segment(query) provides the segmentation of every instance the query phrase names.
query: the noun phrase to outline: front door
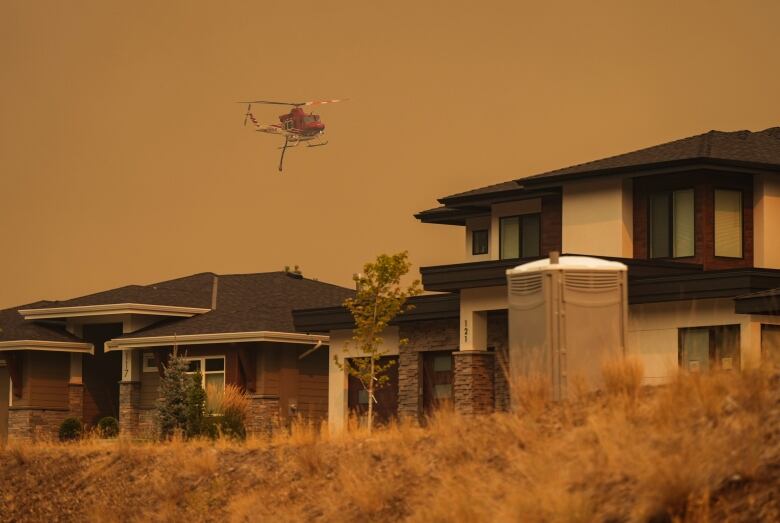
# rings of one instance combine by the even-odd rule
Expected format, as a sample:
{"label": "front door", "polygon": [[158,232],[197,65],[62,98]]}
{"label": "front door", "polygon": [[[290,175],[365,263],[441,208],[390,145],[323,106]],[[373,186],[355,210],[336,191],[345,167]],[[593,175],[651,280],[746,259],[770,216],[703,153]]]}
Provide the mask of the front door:
{"label": "front door", "polygon": [[[376,402],[374,406],[374,419],[376,424],[386,424],[397,417],[398,395],[398,356],[386,356],[379,359],[380,365],[384,365],[391,361],[395,363],[384,372],[390,378],[379,390],[375,391]],[[367,413],[368,403],[368,394],[358,379],[350,375],[348,383],[348,407],[351,414],[361,417]]]}
{"label": "front door", "polygon": [[453,368],[454,364],[452,351],[432,351],[423,353],[423,405],[425,414],[430,415],[439,408],[450,406],[453,400]]}

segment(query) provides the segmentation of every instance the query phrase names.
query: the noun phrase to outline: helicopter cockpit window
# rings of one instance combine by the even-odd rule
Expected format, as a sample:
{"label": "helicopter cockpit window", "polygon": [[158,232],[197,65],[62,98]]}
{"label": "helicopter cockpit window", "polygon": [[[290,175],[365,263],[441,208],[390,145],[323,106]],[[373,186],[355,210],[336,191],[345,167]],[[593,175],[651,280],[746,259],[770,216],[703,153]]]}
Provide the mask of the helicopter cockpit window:
{"label": "helicopter cockpit window", "polygon": [[319,121],[319,116],[315,115],[308,115],[304,117],[304,123],[312,123],[318,121]]}
{"label": "helicopter cockpit window", "polygon": [[291,119],[287,119],[289,120],[285,120],[284,125],[285,129],[289,129],[288,130],[293,128],[293,120]]}

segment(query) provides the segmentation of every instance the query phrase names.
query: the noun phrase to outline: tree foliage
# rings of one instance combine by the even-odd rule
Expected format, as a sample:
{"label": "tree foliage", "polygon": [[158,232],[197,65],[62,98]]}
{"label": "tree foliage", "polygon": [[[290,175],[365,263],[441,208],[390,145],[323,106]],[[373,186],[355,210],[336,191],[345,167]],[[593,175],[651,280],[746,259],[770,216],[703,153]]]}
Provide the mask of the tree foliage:
{"label": "tree foliage", "polygon": [[161,438],[166,439],[178,433],[188,437],[192,437],[200,434],[205,410],[205,392],[201,385],[202,378],[199,372],[193,375],[188,373],[188,365],[185,359],[174,352],[165,367],[163,376],[160,382],[157,406],[158,422]]}
{"label": "tree foliage", "polygon": [[[363,273],[354,276],[356,287],[356,294],[354,298],[347,299],[344,303],[352,315],[355,323],[351,344],[360,350],[362,357],[352,358],[347,365],[334,356],[337,364],[351,375],[357,378],[368,394],[367,426],[370,432],[373,424],[373,406],[376,402],[375,391],[387,384],[389,379],[386,372],[395,362],[381,363],[380,359],[386,354],[382,349],[382,334],[391,321],[398,315],[411,310],[412,305],[407,303],[407,298],[422,293],[419,280],[415,280],[406,288],[401,285],[401,278],[409,271],[411,264],[408,259],[408,251],[392,255],[380,254],[374,262],[365,263]],[[403,345],[407,340],[399,340]]]}

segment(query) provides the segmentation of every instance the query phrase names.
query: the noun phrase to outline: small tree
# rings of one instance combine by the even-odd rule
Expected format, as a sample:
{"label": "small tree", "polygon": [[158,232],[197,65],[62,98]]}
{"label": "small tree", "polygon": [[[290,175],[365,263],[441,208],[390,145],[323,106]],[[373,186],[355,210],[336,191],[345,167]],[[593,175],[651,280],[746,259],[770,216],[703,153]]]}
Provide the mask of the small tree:
{"label": "small tree", "polygon": [[[411,264],[408,260],[408,251],[392,255],[379,255],[373,263],[366,263],[363,268],[363,273],[352,277],[356,283],[356,294],[354,298],[347,299],[344,303],[352,315],[355,323],[353,331],[352,342],[362,353],[362,357],[354,358],[348,363],[343,363],[334,355],[335,362],[341,369],[358,379],[367,393],[368,399],[367,426],[370,434],[373,424],[373,407],[376,402],[375,392],[386,384],[389,379],[386,372],[395,362],[382,364],[379,359],[386,353],[380,349],[383,331],[396,316],[410,310],[413,306],[406,303],[408,298],[421,293],[420,282],[416,280],[406,288],[402,288],[400,280],[409,271]],[[408,340],[400,340],[402,346]]]}
{"label": "small tree", "polygon": [[178,355],[175,349],[173,354],[165,367],[164,374],[160,382],[159,391],[159,398],[157,403],[158,421],[161,439],[169,438],[177,431],[188,437],[200,435],[205,404],[205,393],[201,386],[201,377],[199,372],[194,375],[187,374],[188,366],[186,360]]}

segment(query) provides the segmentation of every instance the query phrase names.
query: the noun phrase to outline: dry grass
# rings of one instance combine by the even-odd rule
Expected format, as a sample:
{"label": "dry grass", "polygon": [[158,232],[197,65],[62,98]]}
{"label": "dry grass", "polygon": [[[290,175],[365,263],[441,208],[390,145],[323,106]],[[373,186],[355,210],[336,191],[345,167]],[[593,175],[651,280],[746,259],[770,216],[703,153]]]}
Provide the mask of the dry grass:
{"label": "dry grass", "polygon": [[504,521],[780,521],[780,378],[761,371],[705,376],[681,375],[666,387],[639,390],[641,373],[630,363],[604,370],[608,393],[585,395],[565,404],[551,404],[541,386],[531,387],[525,410],[467,419],[450,412],[435,417],[425,428],[406,424],[387,427],[369,435],[360,430],[332,437],[320,426],[297,424],[289,434],[239,443],[227,441],[148,444],[93,440],[72,444],[12,445],[0,452],[0,510],[6,520],[169,521]]}

